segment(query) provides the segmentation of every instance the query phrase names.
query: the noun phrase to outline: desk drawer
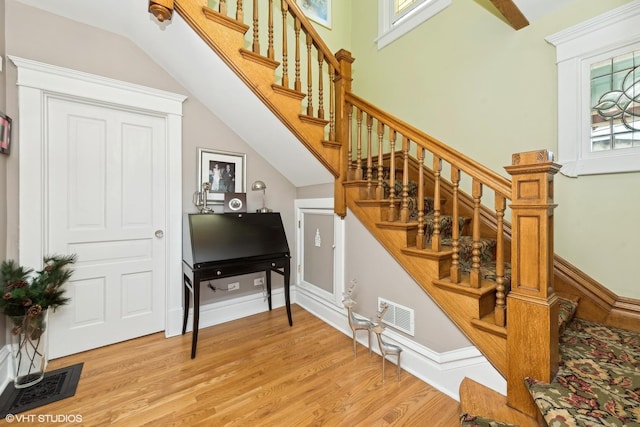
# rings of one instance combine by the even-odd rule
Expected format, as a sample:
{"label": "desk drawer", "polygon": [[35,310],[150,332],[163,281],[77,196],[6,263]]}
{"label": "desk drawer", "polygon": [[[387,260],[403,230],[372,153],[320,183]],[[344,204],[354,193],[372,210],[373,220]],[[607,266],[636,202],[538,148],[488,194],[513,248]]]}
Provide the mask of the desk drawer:
{"label": "desk drawer", "polygon": [[283,269],[289,265],[289,259],[272,260],[245,263],[231,264],[210,268],[194,270],[194,275],[197,276],[196,281],[203,281],[217,279],[234,276],[277,269]]}

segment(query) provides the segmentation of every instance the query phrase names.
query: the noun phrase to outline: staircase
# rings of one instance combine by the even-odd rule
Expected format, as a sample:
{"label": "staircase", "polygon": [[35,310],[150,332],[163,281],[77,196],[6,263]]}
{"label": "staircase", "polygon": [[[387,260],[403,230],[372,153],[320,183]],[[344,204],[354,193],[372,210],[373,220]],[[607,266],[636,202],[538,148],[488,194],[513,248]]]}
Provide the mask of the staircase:
{"label": "staircase", "polygon": [[[637,302],[619,298],[553,254],[553,175],[559,170],[545,150],[515,154],[508,169],[511,181],[473,161],[450,147],[351,93],[351,55],[347,51],[331,52],[293,0],[218,1],[214,11],[205,0],[150,0],[149,9],[160,21],[170,19],[175,10],[304,145],[335,177],[335,212],[343,217],[349,208],[386,249],[449,316],[507,380],[507,397],[502,397],[521,425],[536,425],[537,410],[522,380],[527,376],[549,382],[558,368],[558,294],[581,298],[577,316],[629,328],[630,320],[640,318]],[[471,394],[461,389],[461,399]]]}

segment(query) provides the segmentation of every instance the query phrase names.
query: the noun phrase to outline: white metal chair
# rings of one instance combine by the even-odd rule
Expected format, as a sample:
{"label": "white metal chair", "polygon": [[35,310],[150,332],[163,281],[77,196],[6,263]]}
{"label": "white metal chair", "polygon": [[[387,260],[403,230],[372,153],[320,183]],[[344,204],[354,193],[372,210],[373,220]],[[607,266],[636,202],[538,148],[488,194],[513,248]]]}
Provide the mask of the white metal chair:
{"label": "white metal chair", "polygon": [[382,324],[382,320],[388,308],[387,303],[382,303],[376,317],[376,319],[373,323],[373,330],[376,334],[378,343],[382,357],[382,380],[385,381],[385,362],[388,355],[397,356],[397,373],[398,381],[400,381],[401,367],[401,356],[402,348],[397,345],[385,342],[382,338],[382,334],[385,328]]}
{"label": "white metal chair", "polygon": [[374,323],[366,319],[357,318],[353,311],[353,307],[356,303],[351,297],[354,289],[357,284],[355,280],[351,280],[351,285],[343,294],[343,304],[347,309],[349,326],[352,331],[353,345],[354,357],[357,356],[357,347],[356,332],[359,330],[366,330],[368,335],[368,342],[369,356],[371,356],[371,333]]}

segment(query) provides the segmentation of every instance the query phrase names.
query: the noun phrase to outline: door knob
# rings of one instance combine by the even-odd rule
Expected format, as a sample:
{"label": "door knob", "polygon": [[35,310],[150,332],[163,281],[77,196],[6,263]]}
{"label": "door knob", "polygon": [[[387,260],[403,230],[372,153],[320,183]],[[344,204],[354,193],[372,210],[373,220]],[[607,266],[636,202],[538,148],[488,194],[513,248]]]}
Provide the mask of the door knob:
{"label": "door knob", "polygon": [[162,238],[164,234],[162,230],[156,230],[155,232],[155,236],[158,238]]}

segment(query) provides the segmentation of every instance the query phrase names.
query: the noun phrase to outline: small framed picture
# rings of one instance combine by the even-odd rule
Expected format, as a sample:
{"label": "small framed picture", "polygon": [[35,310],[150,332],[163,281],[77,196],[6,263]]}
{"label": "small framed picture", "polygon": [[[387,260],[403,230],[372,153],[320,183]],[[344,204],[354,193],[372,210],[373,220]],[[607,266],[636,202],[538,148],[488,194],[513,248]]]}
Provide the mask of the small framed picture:
{"label": "small framed picture", "polygon": [[10,151],[11,135],[11,128],[12,122],[11,118],[4,114],[0,112],[0,153],[8,155]]}
{"label": "small framed picture", "polygon": [[224,193],[224,213],[243,213],[247,212],[246,201],[246,193]]}
{"label": "small framed picture", "polygon": [[301,8],[307,18],[327,28],[331,29],[332,25],[331,12],[332,0],[296,0],[297,5]]}
{"label": "small framed picture", "polygon": [[246,158],[246,154],[220,151],[215,151],[202,148],[198,148],[197,160],[198,164],[196,191],[201,191],[203,183],[208,182],[210,187],[207,196],[207,203],[212,203],[223,204],[225,200],[225,193],[246,193],[246,172],[245,168]]}

